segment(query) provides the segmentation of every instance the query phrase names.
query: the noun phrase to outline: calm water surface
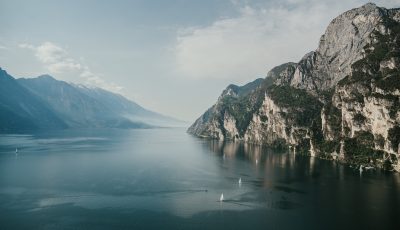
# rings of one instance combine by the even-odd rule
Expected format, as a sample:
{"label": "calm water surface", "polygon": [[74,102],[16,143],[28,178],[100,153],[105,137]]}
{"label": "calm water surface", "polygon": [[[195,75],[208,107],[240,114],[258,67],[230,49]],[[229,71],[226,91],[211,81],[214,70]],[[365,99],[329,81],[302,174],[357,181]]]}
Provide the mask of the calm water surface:
{"label": "calm water surface", "polygon": [[[370,171],[360,174],[357,170],[332,162],[285,153],[277,153],[269,149],[250,145],[218,142],[196,138],[186,134],[184,129],[153,129],[149,130],[94,130],[66,131],[25,135],[0,135],[0,229],[339,229],[398,229],[400,225],[400,175]],[[225,198],[225,202],[218,202],[222,192]]]}

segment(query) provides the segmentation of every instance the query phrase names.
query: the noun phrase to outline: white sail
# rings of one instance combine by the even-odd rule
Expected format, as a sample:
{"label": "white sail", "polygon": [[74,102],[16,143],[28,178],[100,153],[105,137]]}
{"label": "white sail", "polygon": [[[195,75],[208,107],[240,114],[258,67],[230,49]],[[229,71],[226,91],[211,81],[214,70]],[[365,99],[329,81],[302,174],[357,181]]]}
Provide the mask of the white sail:
{"label": "white sail", "polygon": [[224,199],[223,192],[220,197],[220,202],[224,201]]}

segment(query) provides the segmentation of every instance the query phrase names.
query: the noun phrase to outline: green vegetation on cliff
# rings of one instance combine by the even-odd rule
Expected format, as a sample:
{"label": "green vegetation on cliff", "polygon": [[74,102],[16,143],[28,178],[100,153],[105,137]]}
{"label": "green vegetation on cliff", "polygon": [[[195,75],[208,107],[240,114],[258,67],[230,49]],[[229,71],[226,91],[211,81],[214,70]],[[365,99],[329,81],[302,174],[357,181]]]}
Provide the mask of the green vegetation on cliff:
{"label": "green vegetation on cliff", "polygon": [[304,90],[295,88],[288,86],[278,86],[274,85],[268,89],[267,93],[271,98],[278,106],[283,107],[288,109],[287,118],[290,119],[300,126],[305,126],[310,127],[315,120],[320,118],[320,112],[322,108],[322,103],[316,98],[308,93]]}

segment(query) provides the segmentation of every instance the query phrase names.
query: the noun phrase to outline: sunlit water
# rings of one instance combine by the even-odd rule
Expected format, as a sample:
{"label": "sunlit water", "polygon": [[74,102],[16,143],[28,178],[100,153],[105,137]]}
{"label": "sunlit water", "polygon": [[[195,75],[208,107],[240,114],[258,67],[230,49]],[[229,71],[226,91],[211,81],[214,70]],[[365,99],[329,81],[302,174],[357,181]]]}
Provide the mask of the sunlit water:
{"label": "sunlit water", "polygon": [[[151,129],[147,130],[97,130],[65,131],[27,135],[0,135],[0,229],[339,229],[400,229],[400,176],[396,174],[368,171],[360,175],[359,171],[336,163],[284,152],[280,153],[258,146],[219,142],[196,138],[186,134],[184,129]],[[223,192],[225,201],[218,201]]]}

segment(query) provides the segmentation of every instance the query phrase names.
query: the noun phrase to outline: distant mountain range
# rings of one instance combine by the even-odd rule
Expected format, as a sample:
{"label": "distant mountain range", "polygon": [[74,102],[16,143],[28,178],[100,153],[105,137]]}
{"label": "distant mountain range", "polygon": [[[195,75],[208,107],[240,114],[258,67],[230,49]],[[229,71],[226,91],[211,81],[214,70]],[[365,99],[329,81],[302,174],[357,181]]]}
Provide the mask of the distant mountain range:
{"label": "distant mountain range", "polygon": [[113,93],[99,88],[91,88],[81,85],[77,85],[58,80],[48,75],[43,75],[36,78],[24,78],[16,79],[11,76],[4,70],[0,68],[0,133],[15,133],[46,129],[85,128],[142,128],[184,126],[184,122],[148,110],[118,94]]}

